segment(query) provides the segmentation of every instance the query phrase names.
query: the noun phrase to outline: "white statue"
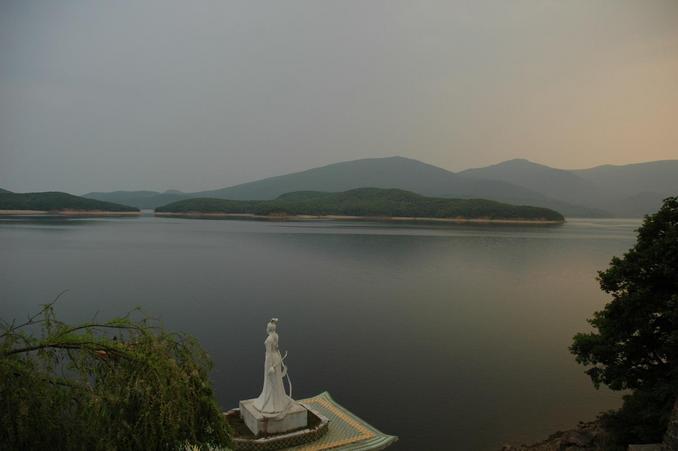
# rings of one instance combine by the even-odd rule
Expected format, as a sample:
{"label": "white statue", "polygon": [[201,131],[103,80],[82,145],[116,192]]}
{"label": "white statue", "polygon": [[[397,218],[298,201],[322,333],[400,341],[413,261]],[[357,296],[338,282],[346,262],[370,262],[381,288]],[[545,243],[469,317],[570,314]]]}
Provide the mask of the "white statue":
{"label": "white statue", "polygon": [[[274,318],[267,323],[267,330],[268,336],[265,341],[265,349],[264,382],[262,391],[258,398],[254,400],[253,406],[266,417],[274,417],[279,416],[285,412],[292,402],[291,395],[292,386],[287,372],[287,368],[283,361],[285,357],[281,356],[278,346],[278,335],[276,331],[278,319]],[[290,392],[289,396],[285,391],[283,380],[284,376],[287,376]]]}

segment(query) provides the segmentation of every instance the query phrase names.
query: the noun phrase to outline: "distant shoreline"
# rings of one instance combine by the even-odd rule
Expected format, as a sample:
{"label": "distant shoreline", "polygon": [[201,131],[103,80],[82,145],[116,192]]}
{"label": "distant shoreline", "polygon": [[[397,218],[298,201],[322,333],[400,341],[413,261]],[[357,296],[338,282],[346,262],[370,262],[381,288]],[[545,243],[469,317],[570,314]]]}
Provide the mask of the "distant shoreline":
{"label": "distant shoreline", "polygon": [[96,210],[53,210],[49,211],[43,210],[0,210],[0,216],[47,216],[70,217],[93,216],[139,216],[143,213],[140,211],[118,211]]}
{"label": "distant shoreline", "polygon": [[187,212],[154,212],[154,216],[167,217],[181,217],[201,219],[218,218],[249,219],[257,219],[277,221],[301,221],[318,220],[341,221],[367,221],[390,222],[413,222],[432,223],[430,222],[464,224],[468,223],[475,224],[513,224],[517,225],[526,224],[549,225],[562,224],[566,221],[560,221],[540,219],[501,219],[479,218],[451,218],[417,217],[367,216],[332,215],[261,215],[246,213]]}

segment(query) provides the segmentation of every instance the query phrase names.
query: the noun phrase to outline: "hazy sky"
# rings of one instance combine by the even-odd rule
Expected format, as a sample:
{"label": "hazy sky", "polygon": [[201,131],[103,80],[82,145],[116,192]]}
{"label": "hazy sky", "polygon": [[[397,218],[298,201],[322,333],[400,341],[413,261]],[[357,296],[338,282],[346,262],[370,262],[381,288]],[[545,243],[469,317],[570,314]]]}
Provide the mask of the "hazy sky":
{"label": "hazy sky", "polygon": [[457,171],[519,157],[562,168],[678,158],[678,0],[382,1],[355,0],[189,1],[1,0],[0,5],[0,186],[18,191],[63,190],[75,193],[117,189],[196,190],[216,188],[329,163],[366,157],[403,155]]}

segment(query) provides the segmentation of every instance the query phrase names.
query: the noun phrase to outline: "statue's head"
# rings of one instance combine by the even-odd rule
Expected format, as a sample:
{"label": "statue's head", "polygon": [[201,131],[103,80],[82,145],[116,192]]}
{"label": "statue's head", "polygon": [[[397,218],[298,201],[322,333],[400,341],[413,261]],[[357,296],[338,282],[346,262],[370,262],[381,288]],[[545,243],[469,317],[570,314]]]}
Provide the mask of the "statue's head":
{"label": "statue's head", "polygon": [[276,332],[277,328],[278,318],[273,318],[268,322],[267,327],[267,333],[269,333]]}

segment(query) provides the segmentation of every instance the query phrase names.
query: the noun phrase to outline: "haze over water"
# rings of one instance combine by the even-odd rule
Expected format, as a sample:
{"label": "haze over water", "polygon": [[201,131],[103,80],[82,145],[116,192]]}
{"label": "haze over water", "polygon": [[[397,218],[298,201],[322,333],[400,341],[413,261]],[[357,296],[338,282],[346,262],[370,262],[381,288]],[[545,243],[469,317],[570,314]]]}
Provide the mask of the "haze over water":
{"label": "haze over water", "polygon": [[381,430],[401,437],[396,449],[428,449],[493,450],[508,442],[530,442],[594,417],[597,412],[619,406],[619,394],[595,390],[567,349],[573,335],[588,328],[585,320],[607,300],[595,281],[596,270],[604,269],[613,255],[620,255],[633,244],[637,220],[570,220],[562,226],[410,226],[401,224],[332,222],[265,222],[144,217],[127,219],[27,220],[6,219],[0,220],[0,310],[3,318],[23,318],[66,288],[70,290],[58,303],[57,312],[66,321],[88,320],[98,312],[99,318],[109,318],[140,306],[168,327],[195,335],[214,358],[213,379],[222,408],[236,407],[238,400],[257,396],[261,390],[266,320],[278,316],[282,351],[289,350],[288,362],[296,399],[328,390],[336,400]]}

